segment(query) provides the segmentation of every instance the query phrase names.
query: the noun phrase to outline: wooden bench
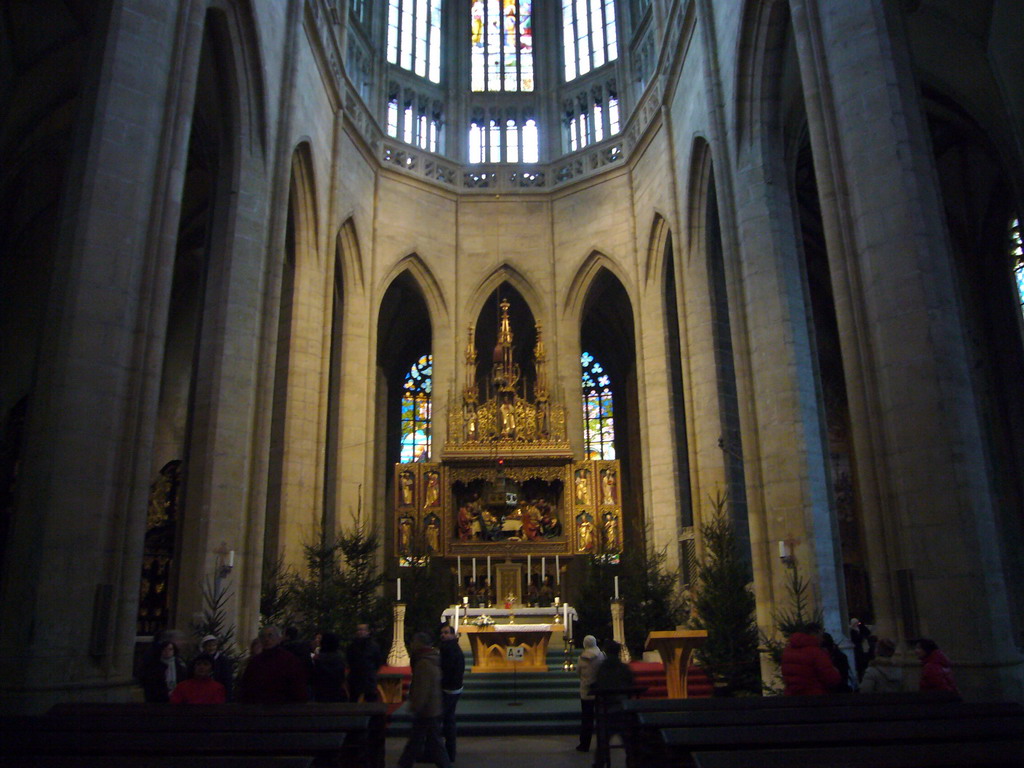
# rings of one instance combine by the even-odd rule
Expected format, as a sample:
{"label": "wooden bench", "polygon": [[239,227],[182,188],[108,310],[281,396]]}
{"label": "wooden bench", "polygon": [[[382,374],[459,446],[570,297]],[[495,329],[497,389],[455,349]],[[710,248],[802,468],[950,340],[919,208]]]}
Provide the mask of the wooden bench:
{"label": "wooden bench", "polygon": [[996,716],[935,720],[918,720],[781,724],[771,725],[719,726],[663,729],[661,733],[666,749],[665,765],[696,765],[695,753],[745,749],[757,751],[791,748],[840,748],[865,746],[938,745],[954,743],[991,743],[1024,739],[1024,718]]}
{"label": "wooden bench", "polygon": [[696,752],[692,755],[695,768],[792,768],[796,766],[813,766],[817,768],[1018,768],[1024,761],[1024,740],[1013,739],[1005,741],[985,742],[946,742],[926,744],[846,745],[839,747],[814,747],[783,749]]}
{"label": "wooden bench", "polygon": [[384,752],[386,704],[378,703],[303,704],[275,706],[255,706],[236,704],[182,706],[158,704],[78,703],[58,705],[45,715],[22,724],[11,718],[4,723],[8,751],[23,755],[77,755],[188,756],[190,768],[193,757],[294,756],[315,758],[317,764],[336,764],[342,758],[346,765],[380,768],[384,765]]}
{"label": "wooden bench", "polygon": [[[66,756],[25,755],[21,756],[0,756],[0,765],[4,768],[182,768],[182,756],[120,756],[112,755],[90,756],[79,755],[72,757]],[[205,757],[190,755],[187,759],[187,768],[311,768],[314,758],[307,756],[264,757],[258,756],[227,756]]]}

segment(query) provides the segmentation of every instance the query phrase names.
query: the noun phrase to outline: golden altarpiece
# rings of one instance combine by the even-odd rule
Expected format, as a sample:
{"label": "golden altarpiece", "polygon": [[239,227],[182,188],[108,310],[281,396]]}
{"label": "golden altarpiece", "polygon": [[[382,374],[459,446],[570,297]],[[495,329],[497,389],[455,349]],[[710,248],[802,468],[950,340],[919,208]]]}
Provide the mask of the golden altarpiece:
{"label": "golden altarpiece", "polygon": [[422,554],[460,561],[460,591],[482,587],[492,570],[483,563],[494,562],[493,581],[502,602],[510,594],[522,603],[531,587],[557,589],[562,577],[555,569],[566,567],[571,558],[582,555],[618,556],[622,546],[621,474],[618,460],[575,461],[566,434],[565,405],[552,400],[548,384],[546,355],[540,325],[536,325],[536,341],[533,351],[535,378],[529,388],[515,359],[508,300],[503,300],[489,376],[481,396],[473,325],[469,327],[461,400],[454,398],[449,407],[448,437],[439,461],[395,464],[394,554],[406,565]]}

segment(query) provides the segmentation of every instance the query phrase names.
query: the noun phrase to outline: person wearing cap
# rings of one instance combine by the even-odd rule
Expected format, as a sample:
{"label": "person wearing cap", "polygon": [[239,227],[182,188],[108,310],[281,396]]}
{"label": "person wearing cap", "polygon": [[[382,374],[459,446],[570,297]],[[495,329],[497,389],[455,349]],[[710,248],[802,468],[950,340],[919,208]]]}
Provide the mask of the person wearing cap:
{"label": "person wearing cap", "polygon": [[232,701],[234,672],[234,662],[220,647],[220,641],[216,635],[208,634],[202,640],[200,645],[201,653],[211,656],[213,665],[212,678],[224,687],[227,701]]}

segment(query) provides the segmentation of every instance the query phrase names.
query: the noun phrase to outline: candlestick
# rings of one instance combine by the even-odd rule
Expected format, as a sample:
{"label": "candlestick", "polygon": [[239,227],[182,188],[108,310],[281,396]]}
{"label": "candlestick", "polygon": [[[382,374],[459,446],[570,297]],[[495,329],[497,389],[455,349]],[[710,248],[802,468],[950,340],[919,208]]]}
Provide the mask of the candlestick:
{"label": "candlestick", "polygon": [[397,602],[401,602],[401,577],[397,578],[396,599]]}
{"label": "candlestick", "polygon": [[619,588],[619,577],[616,575],[614,578],[614,596],[617,601],[620,597]]}

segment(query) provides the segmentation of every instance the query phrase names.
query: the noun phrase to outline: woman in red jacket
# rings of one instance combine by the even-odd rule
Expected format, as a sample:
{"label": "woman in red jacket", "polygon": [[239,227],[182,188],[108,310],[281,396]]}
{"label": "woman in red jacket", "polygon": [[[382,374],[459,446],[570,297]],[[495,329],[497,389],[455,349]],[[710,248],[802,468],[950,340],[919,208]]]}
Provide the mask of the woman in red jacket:
{"label": "woman in red jacket", "polygon": [[922,664],[922,669],[919,687],[921,691],[937,690],[959,693],[952,674],[952,664],[949,658],[941,651],[933,640],[926,638],[919,638],[915,644],[915,652]]}
{"label": "woman in red jacket", "polygon": [[793,633],[782,653],[781,672],[785,684],[784,695],[821,695],[836,687],[840,681],[840,673],[832,663],[828,653],[821,645],[823,629],[820,624],[812,623],[807,625],[805,631]]}

